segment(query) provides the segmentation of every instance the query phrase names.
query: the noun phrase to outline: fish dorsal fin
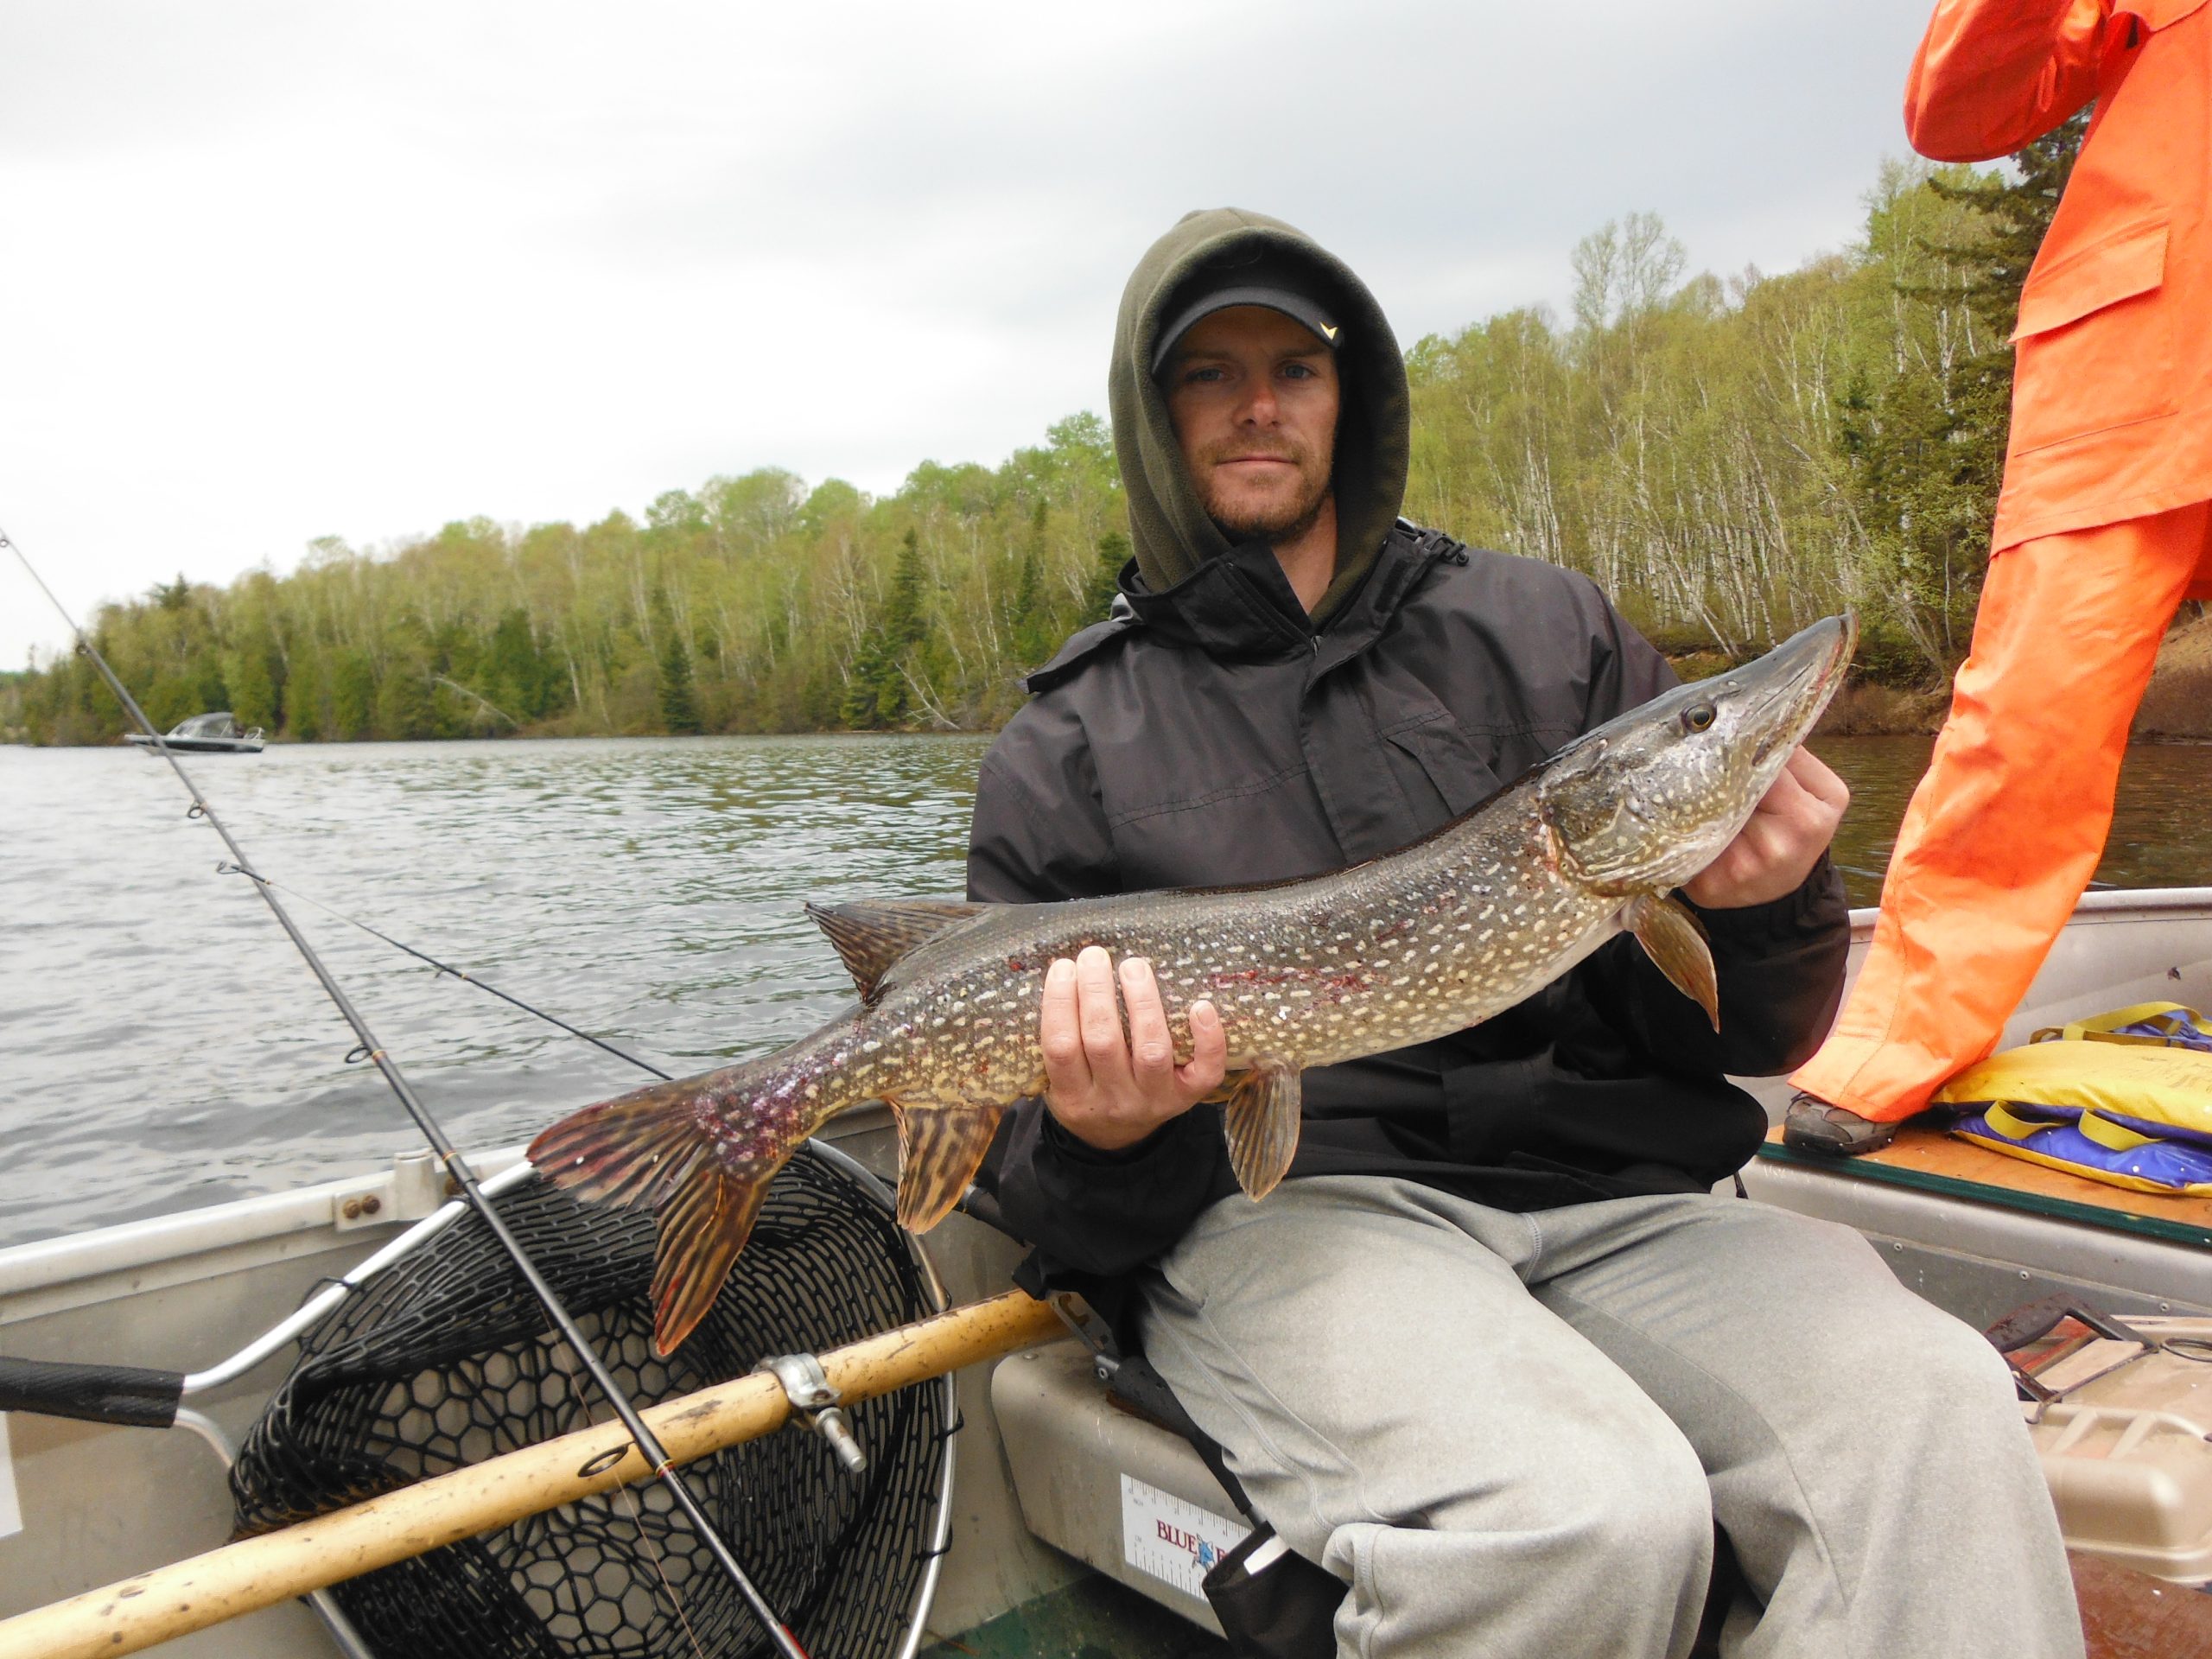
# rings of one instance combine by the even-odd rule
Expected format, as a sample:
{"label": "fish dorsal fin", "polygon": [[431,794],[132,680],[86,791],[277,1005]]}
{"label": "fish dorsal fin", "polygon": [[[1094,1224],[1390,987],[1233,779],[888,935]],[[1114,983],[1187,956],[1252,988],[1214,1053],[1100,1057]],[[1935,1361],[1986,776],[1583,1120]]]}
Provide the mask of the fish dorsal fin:
{"label": "fish dorsal fin", "polygon": [[806,905],[806,912],[830,939],[852,976],[864,1001],[872,1003],[878,999],[883,977],[904,957],[950,928],[984,912],[990,906],[953,901],[914,899],[909,900],[861,900],[829,906]]}

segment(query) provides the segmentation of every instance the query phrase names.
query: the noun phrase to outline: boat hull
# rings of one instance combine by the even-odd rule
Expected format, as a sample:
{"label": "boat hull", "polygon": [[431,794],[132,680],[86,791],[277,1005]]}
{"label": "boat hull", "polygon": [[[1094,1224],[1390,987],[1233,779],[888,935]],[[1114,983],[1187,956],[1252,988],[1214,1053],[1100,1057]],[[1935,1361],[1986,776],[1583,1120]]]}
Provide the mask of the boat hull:
{"label": "boat hull", "polygon": [[158,746],[154,739],[142,733],[126,734],[126,741],[134,746],[150,751],[163,747],[181,753],[200,754],[226,753],[257,753],[264,747],[264,741],[257,738],[224,739],[181,738],[164,736]]}

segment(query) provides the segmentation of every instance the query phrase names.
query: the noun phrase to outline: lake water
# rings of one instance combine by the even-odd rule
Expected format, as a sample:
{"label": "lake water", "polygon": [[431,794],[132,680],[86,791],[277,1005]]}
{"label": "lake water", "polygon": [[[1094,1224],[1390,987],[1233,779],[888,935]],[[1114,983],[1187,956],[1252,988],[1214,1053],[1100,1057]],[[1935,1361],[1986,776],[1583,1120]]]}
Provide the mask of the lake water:
{"label": "lake water", "polygon": [[[260,870],[678,1072],[764,1051],[800,1036],[849,999],[844,971],[799,908],[808,897],[957,892],[981,737],[807,737],[307,746],[186,762]],[[411,1143],[412,1130],[372,1070],[342,1063],[353,1040],[244,877],[215,873],[224,850],[211,829],[185,818],[186,798],[164,764],[130,750],[0,750],[0,1245],[377,1167]],[[467,1146],[521,1141],[569,1109],[631,1087],[642,1074],[296,901],[295,915],[453,1137]],[[2102,880],[2125,887],[2212,881],[2212,747],[2147,747],[2131,753]],[[1872,902],[1898,817],[1928,753],[1926,739],[1830,740],[1815,746],[1853,785],[1855,802],[1837,849],[1859,904]]]}

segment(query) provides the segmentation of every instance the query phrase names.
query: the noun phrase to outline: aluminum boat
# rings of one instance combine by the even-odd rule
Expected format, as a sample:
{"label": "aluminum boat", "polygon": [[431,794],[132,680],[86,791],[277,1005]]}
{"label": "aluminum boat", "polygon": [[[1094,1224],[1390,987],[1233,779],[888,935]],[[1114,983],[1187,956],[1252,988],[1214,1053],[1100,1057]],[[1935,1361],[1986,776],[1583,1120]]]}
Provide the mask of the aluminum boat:
{"label": "aluminum boat", "polygon": [[[305,1298],[380,1250],[446,1197],[426,1154],[404,1153],[391,1167],[346,1180],[0,1249],[0,1352],[19,1357],[170,1368],[188,1373],[183,1432],[102,1426],[17,1412],[0,1418],[0,1618],[221,1545],[233,1527],[225,1460],[286,1370],[287,1346],[264,1338]],[[1093,1357],[1073,1338],[960,1372],[949,1546],[931,1605],[906,1649],[942,1640],[944,1655],[1056,1650],[1204,1653],[1211,1614],[1195,1592],[1195,1565],[1138,1545],[1147,1516],[1237,1529],[1234,1509],[1188,1444],[1109,1404]],[[1929,1132],[1910,1131],[1879,1159],[1814,1164],[1771,1142],[1743,1174],[1751,1199],[1847,1224],[1869,1237],[1909,1287],[1979,1326],[2038,1296],[2064,1292],[2119,1316],[2212,1317],[2212,1200],[2138,1195],[2024,1164]],[[2153,999],[2212,1009],[2212,888],[2095,893],[2083,901],[2005,1035],[2007,1042],[2093,1012]],[[289,1601],[160,1647],[180,1659],[271,1659],[347,1651],[305,1605]],[[1019,1248],[978,1222],[957,1213],[922,1242],[951,1303],[969,1302],[1005,1290]],[[897,1137],[887,1114],[858,1111],[829,1126],[833,1144],[882,1176],[894,1170]],[[1143,1618],[1183,1633],[1170,1645],[1128,1638]],[[1778,1119],[1786,1087],[1765,1079],[1750,1084]],[[1872,910],[1853,912],[1853,969],[1872,931]],[[516,1161],[512,1147],[476,1160],[486,1175]]]}

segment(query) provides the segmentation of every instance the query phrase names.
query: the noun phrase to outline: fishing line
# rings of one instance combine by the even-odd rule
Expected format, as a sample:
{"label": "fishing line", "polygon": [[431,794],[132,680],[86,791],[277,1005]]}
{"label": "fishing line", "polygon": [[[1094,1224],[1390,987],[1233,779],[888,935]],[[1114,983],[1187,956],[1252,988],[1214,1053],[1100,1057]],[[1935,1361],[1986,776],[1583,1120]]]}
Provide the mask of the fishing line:
{"label": "fishing line", "polygon": [[[419,948],[399,940],[319,898],[238,863],[222,861],[216,866],[219,874],[238,874],[263,887],[280,890],[430,966],[439,976],[448,976],[483,991],[662,1080],[673,1081],[672,1074],[623,1048],[495,986],[471,970],[450,964]],[[957,1204],[960,1211],[1020,1243],[1027,1243],[1001,1215],[995,1197],[986,1189],[972,1184]],[[822,1140],[810,1136],[805,1144],[812,1151],[873,1185],[873,1173]]]}
{"label": "fishing line", "polygon": [[609,1041],[528,1003],[467,969],[449,964],[417,948],[405,943],[310,894],[240,864],[226,861],[217,864],[218,874],[238,874],[263,887],[276,888],[432,967],[440,976],[448,976],[486,992],[664,1081],[672,1081],[672,1074]]}
{"label": "fishing line", "polygon": [[[652,1473],[686,1515],[696,1532],[785,1659],[810,1659],[792,1632],[769,1605],[601,1357],[484,1193],[465,1160],[443,1132],[268,884],[257,882],[256,888],[404,1108],[579,1357],[620,1419]],[[127,712],[168,764],[193,800],[190,814],[213,827],[241,870],[251,868],[249,859],[131,695],[16,543],[0,528],[0,547],[10,549],[71,631],[78,651],[90,661]]]}

